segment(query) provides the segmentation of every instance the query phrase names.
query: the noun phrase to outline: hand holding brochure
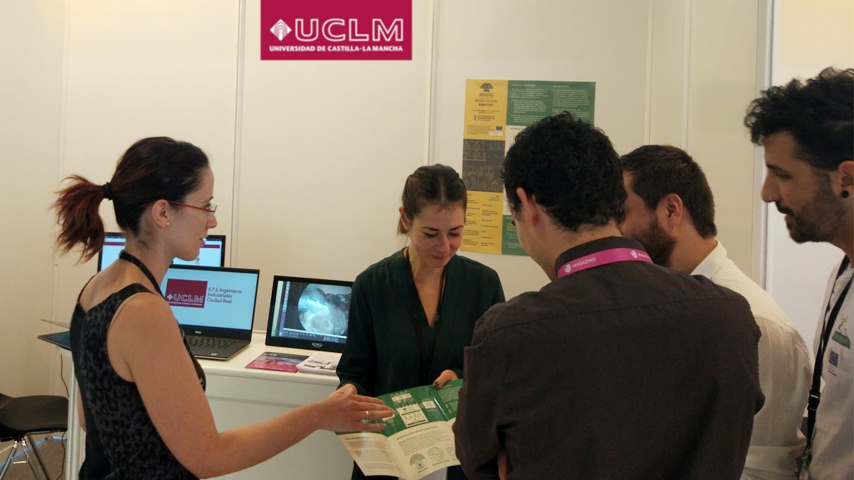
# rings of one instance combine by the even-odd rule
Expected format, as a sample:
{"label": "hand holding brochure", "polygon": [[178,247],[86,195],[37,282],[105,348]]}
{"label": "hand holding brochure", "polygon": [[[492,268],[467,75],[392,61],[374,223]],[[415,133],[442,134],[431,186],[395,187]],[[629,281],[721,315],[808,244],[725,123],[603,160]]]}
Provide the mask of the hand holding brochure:
{"label": "hand holding brochure", "polygon": [[458,393],[463,383],[462,379],[449,382],[443,387],[438,389],[432,386],[421,386],[384,395],[378,397],[395,411],[394,415],[384,420],[387,428],[378,432],[352,432],[338,433],[338,437],[366,476],[387,475],[416,480],[443,468],[461,464],[455,455],[453,425],[457,411]]}

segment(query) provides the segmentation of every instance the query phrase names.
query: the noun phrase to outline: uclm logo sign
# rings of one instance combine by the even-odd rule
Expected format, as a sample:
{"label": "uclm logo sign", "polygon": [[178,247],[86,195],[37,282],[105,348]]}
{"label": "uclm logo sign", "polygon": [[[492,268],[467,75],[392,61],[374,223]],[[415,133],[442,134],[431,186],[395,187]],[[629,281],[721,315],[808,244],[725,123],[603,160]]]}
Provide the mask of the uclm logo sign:
{"label": "uclm logo sign", "polygon": [[261,0],[261,60],[412,60],[411,33],[412,0],[373,0],[361,2],[350,0]]}

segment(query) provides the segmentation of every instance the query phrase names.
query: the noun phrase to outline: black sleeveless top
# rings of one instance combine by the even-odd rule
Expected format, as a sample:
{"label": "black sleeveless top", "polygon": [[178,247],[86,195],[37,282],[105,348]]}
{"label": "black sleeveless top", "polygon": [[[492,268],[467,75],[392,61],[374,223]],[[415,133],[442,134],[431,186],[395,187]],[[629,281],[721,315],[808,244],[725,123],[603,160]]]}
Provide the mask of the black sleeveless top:
{"label": "black sleeveless top", "polygon": [[[120,479],[124,480],[151,479],[197,479],[194,475],[178,462],[156,430],[146,410],[135,383],[124,380],[113,369],[107,353],[107,333],[115,313],[125,300],[138,293],[154,293],[139,284],[132,284],[113,294],[87,312],[80,306],[79,299],[73,314],[70,329],[71,348],[76,377],[79,385],[87,430],[86,443],[86,457],[79,473],[80,480]],[[185,344],[203,388],[206,384],[204,371],[192,355],[185,339]]]}

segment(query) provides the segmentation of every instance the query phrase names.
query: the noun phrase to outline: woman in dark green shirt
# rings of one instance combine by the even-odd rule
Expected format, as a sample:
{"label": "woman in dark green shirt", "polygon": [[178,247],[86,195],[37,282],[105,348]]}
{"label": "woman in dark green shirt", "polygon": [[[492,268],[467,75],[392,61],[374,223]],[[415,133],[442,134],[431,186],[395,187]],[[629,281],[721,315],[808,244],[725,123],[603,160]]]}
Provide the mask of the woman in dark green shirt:
{"label": "woman in dark green shirt", "polygon": [[[458,174],[450,166],[434,165],[420,168],[407,179],[403,192],[398,233],[409,237],[409,246],[371,266],[358,276],[353,287],[349,318],[348,340],[337,370],[341,382],[339,386],[367,396],[375,396],[430,383],[440,386],[463,375],[463,349],[470,345],[475,321],[493,305],[504,301],[504,295],[497,272],[475,261],[455,255],[462,241],[466,204],[466,189]],[[455,467],[448,469],[448,480],[465,479],[460,468]],[[355,465],[352,479],[366,478]]]}

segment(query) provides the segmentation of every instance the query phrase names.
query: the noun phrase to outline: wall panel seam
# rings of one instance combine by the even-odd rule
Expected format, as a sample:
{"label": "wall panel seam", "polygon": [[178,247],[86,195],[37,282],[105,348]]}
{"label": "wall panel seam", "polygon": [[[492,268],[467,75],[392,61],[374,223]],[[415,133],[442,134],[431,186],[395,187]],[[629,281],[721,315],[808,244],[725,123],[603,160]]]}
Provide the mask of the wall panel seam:
{"label": "wall panel seam", "polygon": [[[764,180],[764,158],[759,148],[754,146],[754,183],[753,193],[754,205],[753,212],[755,216],[753,223],[754,227],[754,234],[753,238],[754,248],[753,256],[756,270],[753,277],[759,285],[766,289],[770,276],[768,271],[769,265],[768,259],[769,241],[768,205],[761,200],[761,191]],[[757,74],[755,94],[757,96],[770,86],[771,72],[773,62],[771,53],[773,49],[774,15],[775,11],[774,0],[759,0],[757,7],[759,11],[758,18],[760,23],[757,34]]]}
{"label": "wall panel seam", "polygon": [[242,160],[241,154],[242,146],[242,137],[244,68],[245,62],[245,44],[246,0],[239,0],[238,9],[238,23],[237,62],[235,102],[234,153],[233,158],[232,191],[231,225],[230,236],[230,266],[237,265],[239,212],[240,172]]}
{"label": "wall panel seam", "polygon": [[650,0],[649,5],[647,39],[647,72],[646,79],[647,83],[646,94],[646,106],[644,132],[644,144],[651,144],[652,106],[653,76],[654,54],[654,40],[655,18],[654,12],[655,8],[655,0]]}
{"label": "wall panel seam", "polygon": [[432,0],[431,5],[432,13],[430,47],[430,60],[428,76],[429,76],[427,99],[428,102],[426,128],[427,128],[425,146],[426,151],[424,160],[427,165],[431,165],[435,163],[435,136],[436,106],[436,95],[438,80],[438,37],[440,0]]}
{"label": "wall panel seam", "polygon": [[683,25],[683,56],[682,103],[681,133],[682,135],[680,147],[684,150],[688,151],[689,137],[690,93],[691,79],[691,61],[692,19],[693,15],[692,6],[693,0],[685,0],[684,20]]}

